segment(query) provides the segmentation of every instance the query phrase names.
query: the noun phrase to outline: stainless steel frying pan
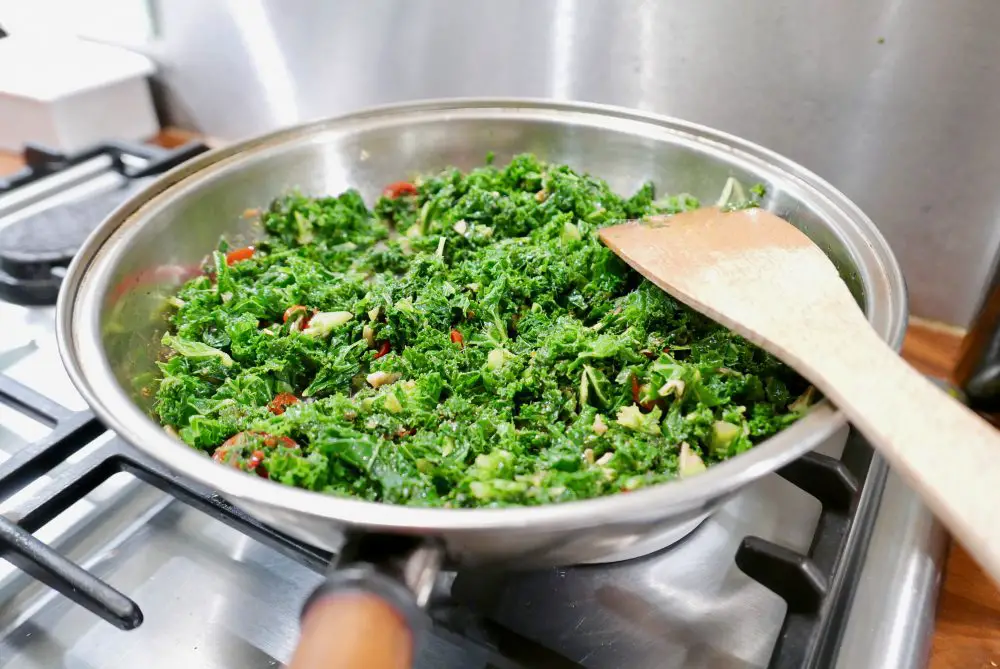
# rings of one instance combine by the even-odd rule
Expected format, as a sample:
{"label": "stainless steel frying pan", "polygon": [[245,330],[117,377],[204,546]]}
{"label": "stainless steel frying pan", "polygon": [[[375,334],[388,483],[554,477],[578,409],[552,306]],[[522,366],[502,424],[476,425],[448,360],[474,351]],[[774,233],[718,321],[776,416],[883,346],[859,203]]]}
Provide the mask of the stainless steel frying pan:
{"label": "stainless steel frying pan", "polygon": [[[742,487],[825,442],[845,421],[833,407],[822,403],[806,418],[754,449],[693,478],[621,495],[544,507],[478,510],[409,508],[340,498],[288,487],[220,465],[166,433],[147,415],[150,401],[141,391],[152,376],[164,324],[164,299],[194,272],[222,234],[232,241],[251,241],[261,234],[242,214],[293,188],[319,195],[356,187],[372,202],[386,183],[451,165],[466,169],[480,164],[489,150],[501,161],[518,152],[529,152],[605,177],[615,189],[626,191],[651,178],[662,190],[685,191],[710,201],[729,176],[767,185],[766,206],[806,231],[833,259],[878,333],[895,347],[901,343],[906,317],[905,291],[900,269],[874,224],[838,191],[802,167],[749,142],[693,124],[611,107],[512,100],[458,100],[385,107],[280,131],[205,154],[172,171],[115,211],[91,236],[68,270],[56,313],[61,352],[73,382],[100,417],[129,442],[186,476],[212,487],[257,518],[309,543],[351,555],[354,567],[333,572],[323,595],[353,589],[357,596],[317,597],[305,631],[328,630],[309,637],[319,655],[330,651],[331,625],[345,630],[370,616],[387,634],[375,650],[392,649],[392,628],[405,630],[404,620],[385,612],[403,612],[425,601],[435,574],[442,564],[521,568],[620,559],[657,549],[680,537]],[[341,654],[373,637],[344,631],[335,642]],[[324,625],[309,623],[329,614]]]}

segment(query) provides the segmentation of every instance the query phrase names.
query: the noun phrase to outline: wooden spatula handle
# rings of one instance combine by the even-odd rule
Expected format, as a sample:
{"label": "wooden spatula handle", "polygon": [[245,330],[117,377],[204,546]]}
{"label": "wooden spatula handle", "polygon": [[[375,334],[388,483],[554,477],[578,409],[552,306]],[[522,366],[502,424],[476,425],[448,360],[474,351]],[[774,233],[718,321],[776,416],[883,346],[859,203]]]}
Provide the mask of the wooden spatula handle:
{"label": "wooden spatula handle", "polygon": [[303,621],[300,641],[290,665],[289,669],[409,669],[412,663],[413,637],[404,617],[389,603],[371,592],[343,592],[312,604]]}
{"label": "wooden spatula handle", "polygon": [[1000,581],[1000,521],[995,518],[1000,501],[1000,433],[908,365],[882,341],[859,315],[855,324],[838,323],[838,331],[829,337],[809,336],[809,362],[800,367],[876,447],[995,580]]}

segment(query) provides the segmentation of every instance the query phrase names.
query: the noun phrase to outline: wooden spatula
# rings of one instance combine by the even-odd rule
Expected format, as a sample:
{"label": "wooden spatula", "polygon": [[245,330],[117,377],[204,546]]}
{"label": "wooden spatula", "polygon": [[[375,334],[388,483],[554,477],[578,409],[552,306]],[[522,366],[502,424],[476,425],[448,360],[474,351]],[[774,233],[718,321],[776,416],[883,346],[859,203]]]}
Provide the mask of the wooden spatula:
{"label": "wooden spatula", "polygon": [[606,228],[599,234],[608,247],[658,287],[779,357],[819,388],[888,460],[994,579],[1000,583],[1000,522],[995,515],[1000,507],[1000,435],[989,425],[916,372],[876,335],[828,257],[803,233],[781,218],[760,209],[723,213],[714,207],[671,216]]}

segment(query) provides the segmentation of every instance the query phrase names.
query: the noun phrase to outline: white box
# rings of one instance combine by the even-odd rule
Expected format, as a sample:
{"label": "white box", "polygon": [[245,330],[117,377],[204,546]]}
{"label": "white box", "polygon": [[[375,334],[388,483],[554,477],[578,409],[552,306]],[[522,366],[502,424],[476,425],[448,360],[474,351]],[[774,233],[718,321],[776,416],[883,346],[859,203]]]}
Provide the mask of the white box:
{"label": "white box", "polygon": [[152,62],[145,56],[122,48],[65,37],[56,39],[34,36],[12,35],[0,40],[0,150],[19,151],[27,141],[66,152],[73,152],[105,140],[145,140],[155,135],[159,128],[147,78],[155,70]]}

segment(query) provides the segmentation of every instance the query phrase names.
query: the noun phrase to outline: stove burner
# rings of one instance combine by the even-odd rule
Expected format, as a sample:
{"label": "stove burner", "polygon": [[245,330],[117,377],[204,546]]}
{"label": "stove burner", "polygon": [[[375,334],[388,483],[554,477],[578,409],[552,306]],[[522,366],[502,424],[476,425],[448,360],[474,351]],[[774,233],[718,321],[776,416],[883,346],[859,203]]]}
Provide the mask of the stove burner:
{"label": "stove burner", "polygon": [[[26,168],[6,179],[0,180],[0,194],[39,181],[60,171],[100,156],[110,156],[112,170],[123,178],[117,187],[49,208],[0,228],[0,299],[23,305],[39,306],[55,304],[65,269],[90,232],[117,206],[143,188],[158,175],[208,149],[202,143],[191,143],[174,150],[119,143],[106,143],[70,156],[29,145],[23,152]],[[145,164],[137,168],[129,165],[140,161]]]}
{"label": "stove burner", "polygon": [[[734,558],[742,571],[788,601],[788,611],[769,666],[773,669],[832,666],[872,529],[887,469],[861,437],[852,433],[841,460],[811,452],[778,471],[781,476],[820,500],[823,508],[811,548],[805,555],[757,537],[746,537]],[[253,519],[206,488],[178,477],[118,439],[74,465],[71,474],[60,478],[65,484],[48,489],[15,522],[0,516],[0,556],[121,629],[133,629],[142,623],[142,612],[132,599],[84,570],[31,535],[114,474],[124,471],[321,573],[332,559],[327,553],[301,543]],[[11,496],[101,434],[106,428],[89,412],[71,412],[0,373],[0,401],[54,428],[47,438],[20,451],[0,465],[0,501]],[[485,634],[491,645],[522,666],[581,667],[488,619],[471,613],[460,574],[449,598],[435,601],[431,615],[448,633],[474,637]]]}

